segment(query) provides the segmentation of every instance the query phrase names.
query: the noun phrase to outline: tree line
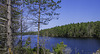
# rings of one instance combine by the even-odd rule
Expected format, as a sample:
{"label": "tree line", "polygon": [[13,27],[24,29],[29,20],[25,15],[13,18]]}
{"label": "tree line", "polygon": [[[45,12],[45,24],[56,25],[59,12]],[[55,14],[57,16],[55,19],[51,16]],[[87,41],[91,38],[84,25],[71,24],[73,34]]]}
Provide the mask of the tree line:
{"label": "tree line", "polygon": [[95,21],[97,22],[88,22],[82,23],[84,22],[80,23],[73,23],[66,25],[61,26],[57,26],[53,28],[41,30],[40,33],[41,36],[45,36],[56,37],[78,37],[79,39],[79,37],[83,38],[88,37],[93,37],[100,38],[100,21]]}

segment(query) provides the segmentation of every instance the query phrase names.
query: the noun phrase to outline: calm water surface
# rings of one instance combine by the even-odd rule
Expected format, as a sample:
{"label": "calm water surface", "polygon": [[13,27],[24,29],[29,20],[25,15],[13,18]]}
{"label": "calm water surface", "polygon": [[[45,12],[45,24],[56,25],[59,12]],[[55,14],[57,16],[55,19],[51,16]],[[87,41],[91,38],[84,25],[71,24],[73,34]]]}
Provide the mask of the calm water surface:
{"label": "calm water surface", "polygon": [[[42,40],[46,40],[45,43],[45,45],[46,49],[50,49],[51,53],[53,50],[52,51],[53,47],[55,47],[57,43],[59,43],[63,41],[65,45],[66,43],[67,47],[66,49],[71,49],[72,52],[70,53],[73,54],[76,52],[76,53],[79,52],[82,54],[93,54],[91,53],[96,52],[96,50],[100,49],[100,40],[98,39],[86,39],[76,38],[78,39],[74,38],[63,38],[49,37],[40,37],[40,43],[44,43],[43,42]],[[36,47],[37,39],[37,35],[24,35],[22,39],[23,39],[23,46],[25,43],[25,39],[26,41],[29,36],[31,39],[31,48],[32,48]],[[20,36],[17,37],[20,38]]]}

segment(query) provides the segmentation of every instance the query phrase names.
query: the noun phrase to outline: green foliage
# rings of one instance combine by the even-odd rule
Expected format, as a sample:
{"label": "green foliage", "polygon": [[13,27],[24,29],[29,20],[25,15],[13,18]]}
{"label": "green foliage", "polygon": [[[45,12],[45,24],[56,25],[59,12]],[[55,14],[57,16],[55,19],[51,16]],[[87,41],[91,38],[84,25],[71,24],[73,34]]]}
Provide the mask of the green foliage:
{"label": "green foliage", "polygon": [[63,54],[63,50],[68,46],[63,44],[65,43],[61,42],[59,43],[61,44],[56,44],[58,45],[54,48],[53,48],[55,53],[58,54]]}
{"label": "green foliage", "polygon": [[41,30],[40,33],[41,36],[45,36],[58,37],[79,37],[83,38],[90,37],[97,37],[95,38],[100,37],[100,21],[95,21],[97,22],[89,22],[85,23],[81,22],[83,23],[79,23],[73,24],[75,23],[61,26],[57,26],[53,28]]}
{"label": "green foliage", "polygon": [[33,49],[29,48],[25,48],[25,50],[26,52],[24,53],[28,54],[32,54],[33,53]]}
{"label": "green foliage", "polygon": [[[29,48],[23,47],[22,49],[18,47],[17,47],[13,50],[15,50],[15,54],[20,54],[20,52],[21,50],[23,54],[36,54],[37,50],[37,47],[36,47],[32,49],[33,48]],[[41,48],[39,48],[40,52],[39,50],[39,54],[44,54],[43,49]],[[44,49],[46,50],[45,54],[50,54],[50,51],[48,49]]]}
{"label": "green foliage", "polygon": [[[32,48],[34,49],[30,48],[31,38],[29,36],[25,42],[25,44],[21,49],[20,45],[21,41],[19,41],[17,47],[14,48],[15,54],[18,54],[16,53],[21,54],[21,52],[24,54],[36,54],[37,50],[37,47]],[[41,46],[39,49],[39,54],[44,54],[43,48]],[[50,51],[49,50],[44,48],[45,50],[45,54],[50,54]]]}
{"label": "green foliage", "polygon": [[28,39],[26,41],[25,45],[23,46],[28,47],[30,48],[30,46],[31,40],[29,36]]}
{"label": "green foliage", "polygon": [[78,54],[80,54],[79,51]]}
{"label": "green foliage", "polygon": [[[39,54],[44,54],[44,53],[42,48],[39,48]],[[33,50],[35,53],[37,51],[37,47],[36,46]],[[46,49],[46,53],[47,54],[47,52],[51,52],[50,51]]]}
{"label": "green foliage", "polygon": [[[14,54],[33,54],[33,49],[29,48],[24,48],[26,47],[21,48],[18,47],[14,48],[15,53]],[[22,53],[21,52],[22,50]]]}

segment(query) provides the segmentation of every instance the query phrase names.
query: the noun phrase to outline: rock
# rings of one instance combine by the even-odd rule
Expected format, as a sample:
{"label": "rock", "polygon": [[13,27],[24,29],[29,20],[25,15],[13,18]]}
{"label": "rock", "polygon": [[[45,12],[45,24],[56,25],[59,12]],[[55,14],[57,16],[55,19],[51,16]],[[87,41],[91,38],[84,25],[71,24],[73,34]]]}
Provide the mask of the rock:
{"label": "rock", "polygon": [[96,53],[92,53],[95,54],[100,54],[100,50],[97,50]]}

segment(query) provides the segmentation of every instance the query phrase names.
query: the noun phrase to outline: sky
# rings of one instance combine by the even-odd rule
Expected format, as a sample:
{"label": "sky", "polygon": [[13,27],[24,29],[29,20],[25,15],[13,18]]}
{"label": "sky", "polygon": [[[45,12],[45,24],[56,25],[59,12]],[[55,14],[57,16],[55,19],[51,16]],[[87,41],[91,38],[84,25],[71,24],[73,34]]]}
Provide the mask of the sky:
{"label": "sky", "polygon": [[94,21],[92,22],[99,21],[100,21],[100,0],[62,0],[61,5],[60,3],[61,9],[60,9],[56,11],[60,13],[59,18],[58,20],[54,19],[51,21],[50,21],[48,25],[41,25],[41,29],[45,29],[52,28],[52,27],[64,25],[72,23],[76,23],[80,22],[78,23],[85,22],[89,22]]}
{"label": "sky", "polygon": [[[55,10],[59,13],[60,13],[58,21],[57,19],[52,19],[54,20],[50,21],[48,25],[42,25],[40,26],[40,30],[43,29],[41,30],[46,29],[58,26],[66,25],[72,23],[78,23],[85,22],[89,22],[94,21],[92,22],[99,21],[100,21],[100,0],[62,0],[61,4],[60,2],[61,9],[57,10]],[[37,31],[37,28],[36,30],[37,27],[31,27],[27,30],[30,31]],[[25,8],[25,10],[27,14],[27,10]],[[54,0],[56,1],[58,0]]]}

